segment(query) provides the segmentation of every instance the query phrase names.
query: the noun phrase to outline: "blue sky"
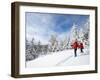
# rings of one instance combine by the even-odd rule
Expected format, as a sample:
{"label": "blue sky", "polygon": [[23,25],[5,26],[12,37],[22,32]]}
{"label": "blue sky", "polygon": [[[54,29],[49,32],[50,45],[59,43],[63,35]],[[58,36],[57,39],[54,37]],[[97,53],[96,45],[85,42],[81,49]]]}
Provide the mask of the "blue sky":
{"label": "blue sky", "polygon": [[71,27],[72,29],[72,25],[75,24],[77,25],[77,28],[81,28],[82,26],[83,25],[84,25],[89,18],[89,15],[83,15],[67,14],[60,14],[44,13],[38,13],[30,12],[26,12],[25,16],[26,30],[26,38],[29,40],[33,39],[31,38],[34,37],[36,41],[40,41],[39,40],[43,43],[47,43],[50,38],[51,35],[54,34],[58,36],[59,38],[63,38],[68,35],[71,35],[69,34]]}

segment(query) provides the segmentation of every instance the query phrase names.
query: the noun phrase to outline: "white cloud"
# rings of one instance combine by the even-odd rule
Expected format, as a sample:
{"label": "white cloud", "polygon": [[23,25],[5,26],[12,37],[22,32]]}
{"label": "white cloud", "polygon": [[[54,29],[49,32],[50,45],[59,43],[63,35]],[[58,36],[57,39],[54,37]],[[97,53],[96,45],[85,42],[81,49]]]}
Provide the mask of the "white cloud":
{"label": "white cloud", "polygon": [[[41,15],[35,16],[35,19],[36,17],[35,22],[31,17],[31,19],[33,22],[30,27],[30,24],[26,24],[26,37],[28,40],[32,40],[33,36],[37,42],[40,41],[43,43],[41,44],[47,44],[50,36],[50,34],[55,33],[51,30],[54,28],[54,25],[52,16],[44,16],[43,14],[41,18]],[[40,22],[38,20],[39,18]]]}
{"label": "white cloud", "polygon": [[[42,44],[47,44],[49,40],[51,35],[54,34],[56,34],[58,37],[58,39],[62,39],[66,37],[65,36],[67,37],[69,34],[70,33],[66,32],[59,33],[55,31],[54,32],[55,27],[57,27],[54,20],[55,20],[53,16],[51,15],[42,14],[36,15],[33,16],[33,13],[32,15],[31,14],[27,20],[26,29],[26,37],[28,40],[32,40],[33,36],[36,42],[41,41]],[[58,27],[66,22],[65,20],[64,22],[58,25]]]}

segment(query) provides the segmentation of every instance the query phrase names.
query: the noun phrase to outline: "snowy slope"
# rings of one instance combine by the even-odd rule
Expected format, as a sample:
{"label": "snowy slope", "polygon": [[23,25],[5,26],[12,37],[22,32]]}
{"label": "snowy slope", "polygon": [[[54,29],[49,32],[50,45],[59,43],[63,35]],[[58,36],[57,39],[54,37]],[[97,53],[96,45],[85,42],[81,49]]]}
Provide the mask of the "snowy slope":
{"label": "snowy slope", "polygon": [[72,65],[76,66],[83,65],[88,65],[89,63],[89,55],[81,55],[77,57],[72,57],[68,60],[61,63],[58,63],[57,66],[59,65],[62,66],[74,66]]}
{"label": "snowy slope", "polygon": [[85,65],[89,64],[89,53],[87,48],[86,50],[85,48],[84,53],[80,53],[80,50],[78,50],[77,54],[79,55],[76,57],[74,57],[74,53],[72,52],[75,50],[71,49],[69,50],[68,50],[57,52],[52,53],[48,55],[42,56],[36,59],[31,61],[27,61],[26,63],[26,67],[31,67],[29,68],[36,67],[45,67],[60,66],[65,66],[80,65]]}

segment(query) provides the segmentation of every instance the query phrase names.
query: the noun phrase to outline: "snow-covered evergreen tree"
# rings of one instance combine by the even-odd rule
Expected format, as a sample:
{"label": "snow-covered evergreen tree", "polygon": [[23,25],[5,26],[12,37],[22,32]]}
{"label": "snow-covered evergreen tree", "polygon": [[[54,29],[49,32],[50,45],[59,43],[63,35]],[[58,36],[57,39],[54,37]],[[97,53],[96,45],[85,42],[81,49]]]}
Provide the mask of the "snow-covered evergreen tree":
{"label": "snow-covered evergreen tree", "polygon": [[68,49],[72,48],[70,47],[71,43],[70,40],[70,36],[68,36],[67,39],[66,48]]}
{"label": "snow-covered evergreen tree", "polygon": [[72,43],[74,41],[79,39],[79,31],[76,24],[73,24],[72,28],[70,34],[71,32],[70,39],[70,43]]}
{"label": "snow-covered evergreen tree", "polygon": [[33,48],[34,50],[33,45],[34,47],[33,41],[29,42],[30,41],[26,40],[26,51],[25,49],[26,53],[26,61],[31,60],[35,58],[35,54],[34,56],[33,52],[34,54],[33,50],[34,52]]}
{"label": "snow-covered evergreen tree", "polygon": [[37,57],[38,57],[37,51],[37,47],[35,46],[35,42],[33,37],[31,41],[26,40],[26,51],[25,49],[26,53],[26,61],[28,61],[36,58]]}
{"label": "snow-covered evergreen tree", "polygon": [[88,18],[87,21],[84,25],[83,30],[84,28],[84,41],[86,46],[89,46],[89,38],[90,26],[90,22]]}
{"label": "snow-covered evergreen tree", "polygon": [[79,37],[78,41],[84,42],[84,31],[82,27],[79,31]]}
{"label": "snow-covered evergreen tree", "polygon": [[61,51],[67,49],[68,47],[69,42],[66,36],[65,39],[61,40],[59,46],[61,47],[59,47]]}
{"label": "snow-covered evergreen tree", "polygon": [[50,42],[50,46],[51,50],[49,51],[53,52],[57,51],[58,47],[57,49],[58,45],[57,36],[55,35],[51,35],[51,37],[49,41]]}

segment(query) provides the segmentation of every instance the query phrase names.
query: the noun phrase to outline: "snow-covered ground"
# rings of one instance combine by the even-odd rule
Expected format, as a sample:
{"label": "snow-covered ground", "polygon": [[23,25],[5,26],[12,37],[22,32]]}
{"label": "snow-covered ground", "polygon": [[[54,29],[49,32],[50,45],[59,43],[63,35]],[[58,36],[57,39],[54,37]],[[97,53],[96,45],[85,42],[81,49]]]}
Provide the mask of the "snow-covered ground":
{"label": "snow-covered ground", "polygon": [[88,49],[84,49],[84,53],[80,53],[80,52],[79,48],[77,52],[77,57],[74,57],[74,50],[72,49],[68,50],[67,50],[51,53],[52,54],[42,56],[36,59],[31,61],[27,61],[26,63],[26,67],[30,68],[37,67],[46,67],[61,66],[71,66],[75,65],[73,66],[84,65],[88,65],[89,63],[89,58],[90,60],[89,56],[89,52]]}

